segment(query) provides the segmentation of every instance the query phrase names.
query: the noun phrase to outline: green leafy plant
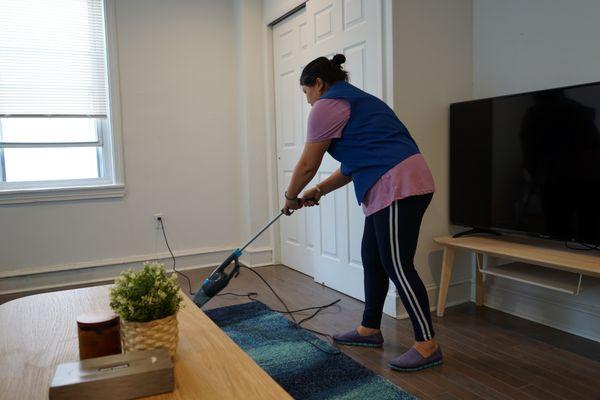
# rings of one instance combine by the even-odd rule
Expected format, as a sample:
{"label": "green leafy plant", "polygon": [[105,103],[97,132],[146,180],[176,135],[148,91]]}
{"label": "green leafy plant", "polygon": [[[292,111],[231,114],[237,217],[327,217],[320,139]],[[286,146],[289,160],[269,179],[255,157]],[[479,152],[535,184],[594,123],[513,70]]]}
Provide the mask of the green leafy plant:
{"label": "green leafy plant", "polygon": [[145,322],[163,318],[175,314],[182,306],[183,297],[179,290],[179,285],[176,274],[167,275],[162,264],[155,262],[148,262],[143,264],[143,269],[138,271],[128,270],[124,272],[115,280],[115,284],[110,291],[110,306],[123,320],[131,322]]}

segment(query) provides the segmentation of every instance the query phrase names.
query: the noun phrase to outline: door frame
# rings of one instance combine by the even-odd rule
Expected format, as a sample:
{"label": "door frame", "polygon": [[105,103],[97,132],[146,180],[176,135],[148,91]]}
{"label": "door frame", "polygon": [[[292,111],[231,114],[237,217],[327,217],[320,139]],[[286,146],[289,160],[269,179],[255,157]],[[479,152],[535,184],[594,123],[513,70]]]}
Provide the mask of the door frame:
{"label": "door frame", "polygon": [[[304,7],[306,2],[300,6],[296,5],[285,11],[279,16],[270,21],[264,21],[263,41],[265,73],[264,78],[265,86],[266,134],[268,138],[267,143],[267,151],[270,156],[267,161],[269,197],[269,209],[279,209],[280,196],[278,192],[277,149],[275,110],[275,85],[273,47],[273,25],[283,17]],[[382,39],[383,67],[382,74],[383,100],[394,110],[393,49],[393,0],[377,0],[382,2]],[[273,257],[273,264],[281,264],[281,250],[280,229],[277,223],[271,231],[270,240]],[[389,300],[391,296],[394,301],[387,301],[384,310],[386,314],[396,317],[397,313],[398,296],[393,285],[390,285],[390,289],[387,295]]]}

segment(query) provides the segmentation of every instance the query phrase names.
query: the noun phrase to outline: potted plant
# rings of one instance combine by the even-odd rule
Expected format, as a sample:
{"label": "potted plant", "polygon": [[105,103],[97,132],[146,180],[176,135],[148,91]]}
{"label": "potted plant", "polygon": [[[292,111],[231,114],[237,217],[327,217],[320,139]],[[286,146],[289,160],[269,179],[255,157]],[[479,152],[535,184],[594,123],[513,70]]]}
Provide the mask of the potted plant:
{"label": "potted plant", "polygon": [[164,347],[168,349],[172,358],[175,354],[178,342],[178,331],[176,314],[182,305],[183,298],[180,291],[179,283],[175,274],[167,275],[162,264],[155,262],[148,262],[143,264],[143,269],[138,271],[129,270],[124,272],[115,280],[115,284],[110,290],[110,307],[120,316],[121,324],[121,338],[125,352],[131,351],[146,350]]}

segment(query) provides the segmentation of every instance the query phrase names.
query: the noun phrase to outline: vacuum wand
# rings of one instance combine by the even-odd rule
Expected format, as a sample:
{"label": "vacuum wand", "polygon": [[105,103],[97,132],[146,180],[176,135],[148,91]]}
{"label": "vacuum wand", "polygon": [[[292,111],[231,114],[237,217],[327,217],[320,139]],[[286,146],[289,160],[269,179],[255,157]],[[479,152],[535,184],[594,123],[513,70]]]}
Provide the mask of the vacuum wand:
{"label": "vacuum wand", "polygon": [[247,247],[253,242],[267,229],[283,215],[285,214],[283,210],[281,210],[279,214],[278,214],[263,227],[250,239],[238,250],[242,253],[245,249]]}
{"label": "vacuum wand", "polygon": [[[250,239],[240,248],[234,250],[221,265],[214,270],[204,282],[202,286],[195,295],[193,301],[200,307],[207,303],[208,301],[225,287],[226,287],[231,279],[238,276],[240,267],[239,260],[244,250],[254,241],[267,229],[281,217],[286,213],[282,210],[275,216]],[[234,264],[233,269],[228,274],[224,270],[233,262]]]}

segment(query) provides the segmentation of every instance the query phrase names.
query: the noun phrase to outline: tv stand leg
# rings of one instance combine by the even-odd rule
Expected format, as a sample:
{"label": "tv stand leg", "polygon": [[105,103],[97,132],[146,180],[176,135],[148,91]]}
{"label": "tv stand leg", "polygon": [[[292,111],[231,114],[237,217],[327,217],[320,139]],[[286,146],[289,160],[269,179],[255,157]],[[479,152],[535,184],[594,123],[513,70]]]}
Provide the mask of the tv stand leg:
{"label": "tv stand leg", "polygon": [[443,256],[442,268],[441,275],[439,292],[438,296],[437,313],[436,311],[438,317],[443,317],[444,315],[447,296],[451,277],[454,264],[454,260],[455,250],[449,246],[445,246]]}
{"label": "tv stand leg", "polygon": [[483,306],[484,300],[484,292],[483,279],[483,275],[481,271],[483,267],[483,253],[475,253],[476,257],[476,306]]}

